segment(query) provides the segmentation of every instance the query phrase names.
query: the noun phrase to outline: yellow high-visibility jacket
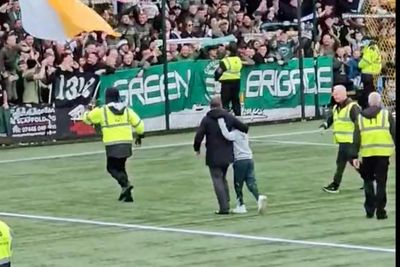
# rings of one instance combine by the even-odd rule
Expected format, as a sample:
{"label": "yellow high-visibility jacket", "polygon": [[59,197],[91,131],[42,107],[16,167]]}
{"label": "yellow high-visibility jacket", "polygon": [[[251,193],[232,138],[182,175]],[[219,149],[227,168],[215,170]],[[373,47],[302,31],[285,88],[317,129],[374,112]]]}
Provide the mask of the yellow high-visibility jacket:
{"label": "yellow high-visibility jacket", "polygon": [[382,57],[380,53],[380,51],[377,45],[372,45],[365,47],[363,50],[363,54],[359,63],[358,62],[358,66],[363,74],[379,75],[381,73],[382,65]]}
{"label": "yellow high-visibility jacket", "polygon": [[144,134],[144,123],[136,113],[131,109],[127,107],[123,108],[119,114],[115,114],[115,113],[111,111],[110,106],[106,105],[101,107],[97,107],[90,111],[85,112],[83,115],[83,121],[87,124],[99,124],[101,127],[103,136],[102,138],[105,145],[109,145],[131,143],[133,139],[132,128],[133,127],[138,135]]}
{"label": "yellow high-visibility jacket", "polygon": [[333,111],[333,126],[334,142],[337,143],[353,143],[353,134],[355,129],[355,125],[350,116],[350,112],[353,106],[358,104],[354,102],[350,102],[347,106],[339,110],[338,111],[337,105],[334,106]]}
{"label": "yellow high-visibility jacket", "polygon": [[394,152],[394,144],[392,136],[390,132],[389,114],[388,110],[380,110],[376,117],[371,119],[363,117],[360,113],[358,120],[358,125],[360,132],[361,139],[360,144],[360,157],[385,156],[391,156]]}
{"label": "yellow high-visibility jacket", "polygon": [[5,264],[11,262],[12,250],[12,239],[11,230],[7,224],[1,221],[0,222],[0,265]]}
{"label": "yellow high-visibility jacket", "polygon": [[219,81],[232,80],[239,80],[241,76],[242,62],[240,58],[236,56],[232,56],[234,57],[227,57],[223,59],[222,60],[226,68],[226,70],[219,79]]}

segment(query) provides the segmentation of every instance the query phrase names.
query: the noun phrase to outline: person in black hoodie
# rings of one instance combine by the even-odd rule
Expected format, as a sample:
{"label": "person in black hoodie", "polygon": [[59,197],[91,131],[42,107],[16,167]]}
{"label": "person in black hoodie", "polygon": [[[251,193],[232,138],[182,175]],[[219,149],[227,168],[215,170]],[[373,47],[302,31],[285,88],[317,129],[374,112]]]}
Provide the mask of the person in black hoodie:
{"label": "person in black hoodie", "polygon": [[229,189],[226,178],[227,169],[234,159],[233,148],[233,143],[224,138],[218,124],[218,118],[224,118],[229,132],[233,128],[246,133],[248,132],[248,126],[244,124],[227,111],[222,108],[221,98],[217,96],[210,101],[210,110],[202,120],[194,138],[194,150],[198,156],[200,153],[200,149],[203,138],[206,136],[206,164],[209,168],[214,188],[219,204],[219,209],[215,214],[229,214]]}
{"label": "person in black hoodie", "polygon": [[102,131],[102,138],[105,145],[107,160],[107,170],[111,175],[119,184],[122,190],[118,200],[128,202],[133,202],[131,191],[133,187],[130,182],[125,167],[126,160],[132,155],[132,143],[133,139],[132,130],[134,126],[137,136],[135,143],[137,145],[141,145],[141,140],[144,136],[144,123],[134,111],[121,102],[118,89],[114,88],[108,88],[105,93],[105,105],[101,107],[97,107],[90,111],[86,111],[83,115],[83,121],[87,124],[100,124]]}
{"label": "person in black hoodie", "polygon": [[[391,113],[387,110],[382,108],[381,96],[378,93],[374,92],[369,95],[368,100],[369,107],[362,111],[358,118],[358,122],[355,127],[355,132],[357,143],[355,144],[358,155],[359,151],[362,161],[354,158],[353,163],[355,167],[360,169],[361,175],[364,180],[364,185],[365,199],[364,206],[366,213],[366,218],[373,218],[376,210],[376,216],[378,220],[387,219],[387,214],[385,209],[387,200],[386,193],[386,186],[389,161],[390,156],[393,154],[396,141],[395,121]],[[376,189],[374,189],[374,180],[376,183]]]}

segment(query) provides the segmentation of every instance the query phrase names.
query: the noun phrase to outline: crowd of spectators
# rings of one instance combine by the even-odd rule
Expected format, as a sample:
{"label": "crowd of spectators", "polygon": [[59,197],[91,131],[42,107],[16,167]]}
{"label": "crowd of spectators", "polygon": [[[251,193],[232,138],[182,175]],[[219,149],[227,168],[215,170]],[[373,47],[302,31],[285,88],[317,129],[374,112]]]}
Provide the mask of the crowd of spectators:
{"label": "crowd of spectators", "polygon": [[[218,37],[233,35],[238,39],[238,53],[247,65],[275,62],[282,65],[292,58],[299,55],[299,43],[304,49],[302,54],[307,57],[330,55],[335,59],[333,65],[335,83],[352,81],[357,85],[360,75],[358,66],[362,43],[366,34],[365,22],[363,18],[351,19],[342,19],[342,13],[357,12],[358,0],[317,0],[315,6],[318,19],[315,33],[312,19],[301,24],[303,32],[299,41],[296,24],[297,16],[297,0],[167,0],[166,17],[167,39]],[[7,101],[12,104],[49,102],[49,88],[55,76],[61,73],[90,72],[97,73],[111,73],[117,70],[159,64],[163,62],[160,44],[162,24],[160,3],[151,1],[125,1],[117,6],[110,4],[97,5],[93,7],[122,37],[117,38],[106,35],[100,32],[83,33],[65,44],[35,39],[24,31],[21,21],[20,4],[15,0],[0,0],[0,77],[3,90],[7,92]],[[203,48],[193,41],[186,44],[167,44],[167,61],[172,62],[199,58],[210,59],[221,59],[225,53],[225,45]],[[383,0],[370,0],[375,13],[384,13],[391,1]],[[381,29],[380,34],[386,38],[395,38],[395,24]],[[312,1],[303,1],[302,17],[313,13]]]}

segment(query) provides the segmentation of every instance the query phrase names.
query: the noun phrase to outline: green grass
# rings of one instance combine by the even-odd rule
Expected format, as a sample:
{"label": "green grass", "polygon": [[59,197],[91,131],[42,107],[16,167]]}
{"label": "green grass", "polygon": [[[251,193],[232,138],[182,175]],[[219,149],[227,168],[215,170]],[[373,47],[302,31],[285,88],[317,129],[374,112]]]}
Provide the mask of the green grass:
{"label": "green grass", "polygon": [[[220,232],[279,238],[390,248],[395,247],[395,166],[393,158],[389,175],[388,190],[388,221],[366,220],[363,209],[363,193],[359,188],[362,181],[351,167],[346,170],[340,194],[332,195],[322,192],[321,187],[330,182],[335,166],[336,148],[329,146],[314,146],[271,143],[272,140],[324,143],[331,144],[331,134],[310,133],[299,135],[264,138],[252,143],[256,166],[256,174],[260,191],[268,195],[269,206],[266,216],[257,216],[255,203],[248,191],[244,190],[249,213],[245,215],[217,216],[212,213],[217,206],[208,171],[204,164],[204,156],[196,158],[190,146],[142,150],[136,151],[133,159],[128,161],[128,169],[135,186],[135,204],[116,202],[119,190],[114,180],[106,174],[104,154],[47,160],[41,160],[0,164],[1,171],[0,186],[0,211],[5,212],[96,220],[101,221]],[[0,217],[14,229],[14,267],[58,266],[157,266],[238,266],[242,267],[269,266],[303,266],[307,267],[340,266],[395,266],[395,254],[338,248],[237,239],[155,231],[137,230],[81,224],[6,217]],[[101,143],[86,143],[44,147],[25,148],[0,151],[0,161],[6,160],[103,150]],[[319,126],[316,122],[251,127],[251,136],[314,130]],[[151,146],[192,141],[193,133],[145,138],[143,146]],[[232,174],[230,169],[228,181],[232,184]],[[230,196],[234,200],[234,190]]]}

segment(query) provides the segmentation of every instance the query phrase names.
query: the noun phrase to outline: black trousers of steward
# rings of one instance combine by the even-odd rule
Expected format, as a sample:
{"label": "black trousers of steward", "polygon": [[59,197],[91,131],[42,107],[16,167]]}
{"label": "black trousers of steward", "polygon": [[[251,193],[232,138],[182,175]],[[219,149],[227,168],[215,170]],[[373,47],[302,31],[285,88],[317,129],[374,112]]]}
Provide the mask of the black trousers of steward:
{"label": "black trousers of steward", "polygon": [[[364,204],[365,210],[367,214],[372,215],[376,212],[376,216],[383,216],[387,214],[385,209],[387,201],[387,197],[386,188],[387,178],[389,163],[389,157],[381,156],[375,156],[371,157],[362,157],[362,164],[360,167],[362,176],[364,180],[364,184],[365,200]],[[376,191],[374,185],[374,181],[376,181]]]}
{"label": "black trousers of steward", "polygon": [[224,109],[229,110],[231,109],[230,104],[231,104],[233,112],[234,112],[235,116],[241,116],[240,94],[240,80],[228,80],[226,81],[221,81],[221,98],[222,104]]}
{"label": "black trousers of steward", "polygon": [[117,180],[118,184],[123,188],[127,187],[129,183],[128,176],[125,166],[127,158],[126,158],[107,157],[107,170],[114,179]]}

